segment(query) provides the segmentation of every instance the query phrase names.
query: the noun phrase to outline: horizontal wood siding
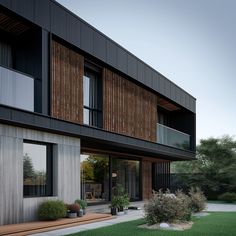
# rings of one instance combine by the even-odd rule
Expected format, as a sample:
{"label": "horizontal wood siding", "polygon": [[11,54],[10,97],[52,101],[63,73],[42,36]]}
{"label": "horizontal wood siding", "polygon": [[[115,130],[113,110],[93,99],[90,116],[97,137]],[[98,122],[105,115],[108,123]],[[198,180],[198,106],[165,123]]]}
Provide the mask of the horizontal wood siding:
{"label": "horizontal wood siding", "polygon": [[83,119],[83,85],[84,63],[84,59],[81,55],[74,51],[66,47],[55,41],[52,41],[52,86],[51,109],[51,115],[54,117],[65,120],[77,123],[82,123]]}
{"label": "horizontal wood siding", "polygon": [[103,123],[104,129],[118,133],[123,134],[142,139],[155,142],[156,140],[157,107],[157,99],[156,95],[141,87],[120,76],[113,72],[107,69],[104,69],[103,76],[103,115]]}

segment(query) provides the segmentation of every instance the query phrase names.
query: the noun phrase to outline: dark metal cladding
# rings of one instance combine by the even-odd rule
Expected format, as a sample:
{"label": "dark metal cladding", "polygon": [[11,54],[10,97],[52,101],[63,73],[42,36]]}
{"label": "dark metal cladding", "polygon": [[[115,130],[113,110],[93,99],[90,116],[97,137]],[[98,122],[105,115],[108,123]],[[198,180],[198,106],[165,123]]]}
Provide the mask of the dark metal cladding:
{"label": "dark metal cladding", "polygon": [[3,123],[21,126],[23,127],[46,131],[61,134],[73,136],[77,137],[82,138],[83,142],[88,143],[95,147],[99,147],[104,149],[109,148],[121,150],[129,152],[134,154],[141,155],[146,155],[152,157],[157,157],[166,159],[171,160],[184,160],[195,159],[195,154],[194,152],[178,149],[139,139],[107,131],[93,127],[71,123],[40,114],[35,113],[21,110],[6,106],[0,105],[0,121]]}
{"label": "dark metal cladding", "polygon": [[100,34],[96,33],[92,34],[94,35],[94,46],[93,55],[96,55],[97,58],[103,61],[107,60],[106,59],[106,39]]}
{"label": "dark metal cladding", "polygon": [[110,41],[111,40],[106,40],[106,46],[107,44],[106,53],[106,60],[107,64],[108,64],[113,67],[115,67],[117,64],[117,48],[114,42]]}
{"label": "dark metal cladding", "polygon": [[[195,113],[196,107],[196,103],[195,98],[180,88],[156,71],[155,72],[155,76],[151,76],[150,70],[154,71],[151,67],[146,64],[93,27],[65,8],[55,1],[53,0],[23,0],[19,1],[15,0],[0,0],[1,5],[13,11],[37,25],[38,25],[44,29],[50,31],[57,36],[106,63],[144,85],[170,99],[185,108]],[[152,80],[158,80],[157,82]]]}

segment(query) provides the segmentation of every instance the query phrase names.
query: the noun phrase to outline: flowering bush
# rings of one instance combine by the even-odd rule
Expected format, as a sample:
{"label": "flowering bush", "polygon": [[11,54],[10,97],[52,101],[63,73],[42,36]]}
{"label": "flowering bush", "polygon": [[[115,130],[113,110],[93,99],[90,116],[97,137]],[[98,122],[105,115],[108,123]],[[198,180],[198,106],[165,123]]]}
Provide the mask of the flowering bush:
{"label": "flowering bush", "polygon": [[79,214],[80,209],[80,205],[76,203],[72,204],[68,204],[66,205],[67,207],[67,211],[71,213],[75,213]]}
{"label": "flowering bush", "polygon": [[190,202],[190,207],[193,212],[199,212],[205,209],[206,207],[206,198],[202,191],[198,187],[196,188],[191,188],[189,192]]}
{"label": "flowering bush", "polygon": [[165,194],[161,190],[155,194],[154,195],[152,199],[144,205],[145,215],[146,221],[147,219],[148,224],[153,224],[163,222],[169,222],[169,223],[180,220],[190,220],[191,216],[191,211],[189,207],[189,203],[190,201],[188,196],[183,193],[179,191],[175,194],[177,195],[171,194],[168,190]]}

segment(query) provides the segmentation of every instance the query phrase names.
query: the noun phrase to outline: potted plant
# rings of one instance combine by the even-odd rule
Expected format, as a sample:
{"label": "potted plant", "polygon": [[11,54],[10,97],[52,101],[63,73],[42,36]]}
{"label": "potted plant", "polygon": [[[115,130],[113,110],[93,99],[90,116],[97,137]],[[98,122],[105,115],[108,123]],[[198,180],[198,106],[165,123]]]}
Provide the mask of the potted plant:
{"label": "potted plant", "polygon": [[117,196],[113,196],[110,207],[111,209],[111,215],[117,215],[117,210],[119,206],[119,197]]}
{"label": "potted plant", "polygon": [[87,202],[85,200],[81,199],[77,199],[76,201],[75,199],[75,203],[80,205],[80,207],[83,211],[83,215],[87,214],[86,213]]}
{"label": "potted plant", "polygon": [[79,216],[80,210],[80,205],[78,204],[67,204],[67,214],[68,218],[77,218],[75,217]]}
{"label": "potted plant", "polygon": [[122,186],[118,185],[117,187],[112,190],[114,190],[114,194],[112,200],[111,205],[111,211],[115,211],[112,208],[117,208],[115,209],[119,211],[118,212],[117,214],[119,215],[124,213],[124,208],[126,208],[129,204],[129,200],[128,193],[127,195],[124,191],[124,188]]}

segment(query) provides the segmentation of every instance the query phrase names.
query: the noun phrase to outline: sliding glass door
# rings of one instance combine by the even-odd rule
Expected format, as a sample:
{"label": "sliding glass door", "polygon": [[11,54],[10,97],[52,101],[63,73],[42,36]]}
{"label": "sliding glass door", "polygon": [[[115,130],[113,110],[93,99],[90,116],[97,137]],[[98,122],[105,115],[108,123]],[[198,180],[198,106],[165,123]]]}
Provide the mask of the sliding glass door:
{"label": "sliding glass door", "polygon": [[123,158],[100,154],[88,153],[82,153],[81,156],[81,198],[86,200],[90,204],[96,203],[97,204],[107,202],[111,200],[113,189],[119,185],[123,187],[125,191],[129,196],[131,201],[140,200],[141,197],[140,192],[140,161],[136,160],[131,160],[127,158]]}
{"label": "sliding glass door", "polygon": [[105,155],[93,154],[82,154],[81,157],[81,195],[82,199],[84,199],[89,203],[102,203],[108,201],[109,201],[109,157]]}
{"label": "sliding glass door", "polygon": [[123,187],[128,194],[131,200],[131,201],[140,200],[140,162],[136,160],[132,160],[117,158],[113,158],[112,156],[112,188],[113,188],[119,185]]}

